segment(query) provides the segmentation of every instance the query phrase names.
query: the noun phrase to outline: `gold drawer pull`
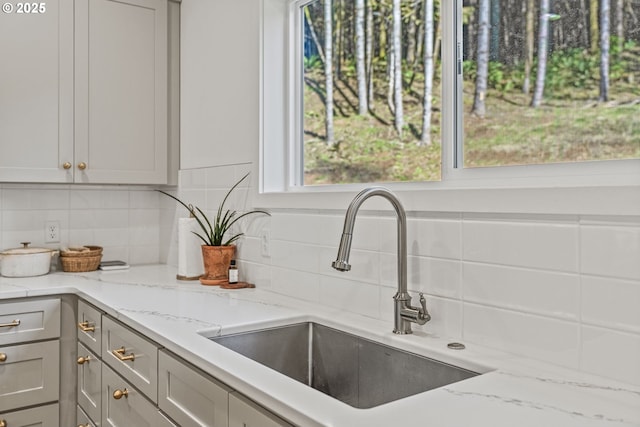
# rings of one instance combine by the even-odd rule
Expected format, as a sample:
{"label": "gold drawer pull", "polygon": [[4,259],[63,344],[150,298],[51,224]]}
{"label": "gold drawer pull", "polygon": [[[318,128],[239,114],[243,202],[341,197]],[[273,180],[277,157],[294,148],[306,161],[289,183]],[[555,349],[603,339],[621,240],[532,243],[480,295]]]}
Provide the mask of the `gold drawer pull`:
{"label": "gold drawer pull", "polygon": [[[6,353],[0,353],[0,362],[5,362],[7,360],[7,356]],[[0,427],[2,427],[2,424],[0,424]]]}
{"label": "gold drawer pull", "polygon": [[77,360],[77,364],[82,365],[85,363],[89,363],[91,359],[89,355],[88,355],[84,357],[79,357]]}
{"label": "gold drawer pull", "polygon": [[95,326],[89,326],[89,322],[87,321],[82,322],[78,323],[78,328],[80,329],[84,332],[95,332]]}
{"label": "gold drawer pull", "polygon": [[120,361],[134,361],[136,356],[132,353],[128,355],[125,355],[126,351],[124,346],[120,348],[115,350],[112,350],[112,354],[117,357]]}
{"label": "gold drawer pull", "polygon": [[88,424],[79,424],[78,427],[91,427],[91,424],[87,423]]}
{"label": "gold drawer pull", "polygon": [[117,400],[121,399],[124,395],[125,398],[128,398],[128,391],[125,387],[124,390],[122,390],[116,389],[113,394],[113,398]]}
{"label": "gold drawer pull", "polygon": [[[0,327],[5,328],[16,327],[20,325],[21,321],[19,319],[15,319],[17,320],[13,320],[11,323],[1,324],[0,323]],[[0,427],[2,427],[2,424],[0,424]]]}
{"label": "gold drawer pull", "polygon": [[6,421],[2,419],[1,421],[0,419],[0,427],[8,427]]}

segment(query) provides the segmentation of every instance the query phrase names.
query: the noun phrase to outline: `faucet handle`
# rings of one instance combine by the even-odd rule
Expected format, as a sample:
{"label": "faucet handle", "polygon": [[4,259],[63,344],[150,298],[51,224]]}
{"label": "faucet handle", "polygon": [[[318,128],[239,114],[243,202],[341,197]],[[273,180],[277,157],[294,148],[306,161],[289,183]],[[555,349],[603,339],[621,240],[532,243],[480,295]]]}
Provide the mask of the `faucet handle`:
{"label": "faucet handle", "polygon": [[419,301],[421,305],[421,309],[419,311],[419,318],[425,323],[431,320],[431,316],[428,312],[426,305],[426,300],[423,293],[421,291],[419,294]]}

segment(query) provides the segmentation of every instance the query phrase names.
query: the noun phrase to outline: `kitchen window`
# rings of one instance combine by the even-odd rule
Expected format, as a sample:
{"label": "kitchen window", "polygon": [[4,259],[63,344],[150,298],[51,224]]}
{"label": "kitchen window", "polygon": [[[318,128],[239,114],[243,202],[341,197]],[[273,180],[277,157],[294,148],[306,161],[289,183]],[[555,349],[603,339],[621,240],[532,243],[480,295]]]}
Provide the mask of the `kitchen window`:
{"label": "kitchen window", "polygon": [[[540,2],[472,1],[397,1],[320,0],[306,1],[266,0],[263,8],[263,129],[261,153],[262,192],[341,191],[380,181],[395,189],[531,187],[638,185],[640,178],[640,86],[640,45],[631,36],[620,44],[615,37],[610,38],[608,98],[601,99],[599,65],[601,59],[599,43],[593,52],[583,45],[593,35],[577,29],[590,17],[579,0],[572,0],[547,11]],[[424,127],[425,93],[431,93],[430,126]],[[431,92],[426,92],[425,65],[428,58],[433,68]],[[394,43],[394,22],[401,22],[400,39]],[[535,80],[540,69],[545,76],[543,89]],[[432,3],[434,9],[428,14],[424,5]],[[365,145],[358,153],[351,145]],[[399,45],[401,59],[393,56]],[[331,130],[327,124],[327,116],[334,122]],[[544,58],[538,58],[537,51],[547,52]],[[536,3],[529,14],[525,6]],[[426,46],[435,46],[425,57]],[[378,162],[372,169],[367,160]],[[538,66],[544,59],[546,70]]]}

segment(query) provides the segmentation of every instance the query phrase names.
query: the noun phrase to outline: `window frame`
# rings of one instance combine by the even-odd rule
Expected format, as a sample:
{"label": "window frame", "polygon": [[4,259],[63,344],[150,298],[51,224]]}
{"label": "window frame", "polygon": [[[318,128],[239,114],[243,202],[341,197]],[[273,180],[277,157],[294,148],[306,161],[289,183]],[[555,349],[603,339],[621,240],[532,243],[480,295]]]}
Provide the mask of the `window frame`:
{"label": "window frame", "polygon": [[[442,130],[441,181],[337,184],[302,186],[303,150],[300,140],[302,121],[302,20],[301,7],[314,0],[262,0],[260,88],[261,92],[259,153],[256,169],[259,179],[255,201],[262,206],[274,208],[318,208],[341,209],[345,207],[346,196],[372,185],[383,185],[396,193],[415,210],[478,212],[499,210],[509,212],[530,212],[640,215],[640,159],[590,161],[584,162],[468,168],[462,167],[462,90],[456,90],[462,86],[462,0],[441,2],[441,14],[444,21],[442,45],[443,53],[442,76]],[[523,192],[534,198],[531,203],[524,203],[519,196]],[[593,203],[593,197],[599,198],[598,203]]]}

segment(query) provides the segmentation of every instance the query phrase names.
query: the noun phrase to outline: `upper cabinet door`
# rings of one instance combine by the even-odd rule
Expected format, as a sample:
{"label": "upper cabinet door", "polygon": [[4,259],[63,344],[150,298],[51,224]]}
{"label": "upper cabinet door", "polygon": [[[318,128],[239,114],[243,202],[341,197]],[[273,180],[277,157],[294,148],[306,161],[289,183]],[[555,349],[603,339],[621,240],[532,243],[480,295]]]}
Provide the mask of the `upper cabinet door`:
{"label": "upper cabinet door", "polygon": [[[73,182],[72,164],[73,160],[73,42],[73,0],[47,0],[46,3],[28,3],[8,2],[0,15],[0,55],[2,62],[0,69],[0,181],[41,182]],[[69,169],[63,167],[66,162]]]}
{"label": "upper cabinet door", "polygon": [[167,173],[167,0],[75,0],[75,7],[75,183],[166,183]]}

